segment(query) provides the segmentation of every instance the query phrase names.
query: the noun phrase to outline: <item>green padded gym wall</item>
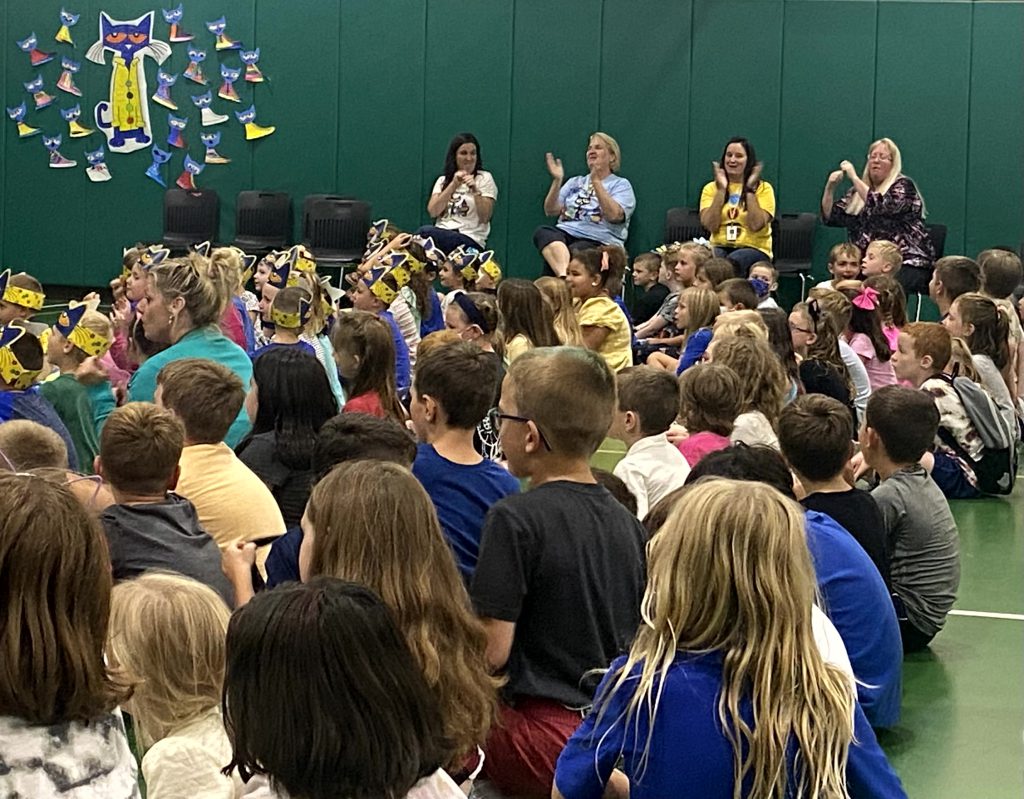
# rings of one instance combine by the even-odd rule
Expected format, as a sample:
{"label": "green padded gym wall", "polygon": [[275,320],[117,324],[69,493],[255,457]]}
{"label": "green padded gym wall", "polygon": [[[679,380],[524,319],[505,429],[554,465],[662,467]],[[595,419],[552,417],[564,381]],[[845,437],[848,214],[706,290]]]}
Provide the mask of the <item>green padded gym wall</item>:
{"label": "green padded gym wall", "polygon": [[[532,275],[540,269],[530,234],[544,219],[540,206],[549,181],[543,158],[548,150],[563,158],[569,176],[583,170],[587,133],[600,128],[619,138],[625,175],[639,196],[628,248],[635,253],[660,241],[667,208],[695,204],[727,137],[744,134],[754,142],[782,211],[816,210],[825,176],[845,157],[861,166],[870,140],[888,134],[902,146],[905,171],[919,182],[933,221],[948,225],[947,253],[972,253],[996,243],[1017,247],[1024,236],[1024,167],[1019,145],[1024,113],[1019,98],[1024,1],[907,0],[373,0],[194,0],[185,3],[185,28],[208,46],[207,72],[216,91],[219,58],[203,23],[224,14],[232,37],[259,48],[266,84],[239,86],[244,100],[255,97],[259,124],[278,126],[270,138],[246,143],[234,118],[223,124],[220,151],[232,164],[207,167],[196,183],[220,193],[220,240],[233,238],[235,196],[245,188],[291,192],[297,233],[304,195],[331,191],[369,199],[375,213],[408,228],[427,222],[425,203],[452,133],[475,131],[500,190],[490,241],[511,274]],[[27,119],[48,133],[64,132],[63,154],[80,162],[74,170],[49,170],[40,137],[20,140],[10,119],[1,130],[0,264],[33,272],[48,284],[99,285],[116,273],[122,245],[161,236],[162,189],[143,174],[150,162],[149,150],[107,158],[113,181],[96,185],[86,180],[84,152],[101,144],[101,134],[71,141],[58,113],[72,98],[53,89],[60,60],[40,68],[58,102]],[[65,50],[52,41],[62,0],[5,4],[0,23],[5,107],[30,99],[20,87],[34,72],[13,42],[35,30],[43,50]],[[97,36],[99,10],[129,20],[152,8],[123,0],[84,0],[72,9],[82,15],[73,32],[79,61]],[[92,107],[106,92],[110,69],[85,62],[77,82],[83,90],[83,121],[93,128]],[[180,78],[173,95],[193,119],[185,134],[194,157],[201,156],[200,129],[188,96],[200,88]],[[151,103],[155,140],[163,144],[167,130],[165,109]],[[186,65],[185,45],[178,44],[165,68],[180,73]],[[821,229],[816,265],[841,231]],[[167,167],[169,184],[182,171],[179,152]],[[157,8],[156,38],[166,38],[167,27]],[[146,64],[151,94],[155,87],[155,64]],[[222,113],[241,107],[216,100]]]}

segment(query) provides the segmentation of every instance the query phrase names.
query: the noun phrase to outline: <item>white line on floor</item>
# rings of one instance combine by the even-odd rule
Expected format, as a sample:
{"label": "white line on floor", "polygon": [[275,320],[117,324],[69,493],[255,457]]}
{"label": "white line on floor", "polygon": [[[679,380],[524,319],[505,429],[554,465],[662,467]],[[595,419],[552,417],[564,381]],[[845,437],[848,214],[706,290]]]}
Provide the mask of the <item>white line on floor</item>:
{"label": "white line on floor", "polygon": [[951,610],[948,615],[1001,619],[1024,621],[1024,614],[1019,614],[992,612],[987,612],[964,610]]}

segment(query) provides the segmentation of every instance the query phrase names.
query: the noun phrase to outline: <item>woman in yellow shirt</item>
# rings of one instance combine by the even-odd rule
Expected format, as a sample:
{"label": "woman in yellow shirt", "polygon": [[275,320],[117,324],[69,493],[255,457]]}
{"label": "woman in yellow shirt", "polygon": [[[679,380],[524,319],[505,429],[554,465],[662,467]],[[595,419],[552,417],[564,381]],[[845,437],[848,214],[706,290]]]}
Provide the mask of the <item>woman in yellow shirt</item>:
{"label": "woman in yellow shirt", "polygon": [[631,337],[630,324],[624,313],[609,295],[608,284],[621,284],[625,266],[625,253],[620,247],[607,245],[599,248],[579,251],[572,256],[566,275],[566,282],[572,294],[583,339],[584,346],[602,355],[614,373],[632,365]]}
{"label": "woman in yellow shirt", "polygon": [[702,225],[712,233],[711,240],[716,256],[728,258],[735,266],[738,276],[747,277],[752,264],[762,260],[773,260],[771,223],[775,213],[775,197],[773,188],[768,182],[761,179],[762,163],[757,161],[754,147],[743,137],[733,137],[727,144],[720,161],[713,161],[714,180],[703,186],[700,202],[700,217]]}

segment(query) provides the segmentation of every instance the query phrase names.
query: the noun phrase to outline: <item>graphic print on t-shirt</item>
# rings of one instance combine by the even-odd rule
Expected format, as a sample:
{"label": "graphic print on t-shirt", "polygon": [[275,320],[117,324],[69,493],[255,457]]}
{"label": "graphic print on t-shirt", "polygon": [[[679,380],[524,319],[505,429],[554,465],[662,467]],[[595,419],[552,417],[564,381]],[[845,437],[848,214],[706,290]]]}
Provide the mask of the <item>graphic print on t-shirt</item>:
{"label": "graphic print on t-shirt", "polygon": [[560,221],[588,221],[596,223],[601,222],[603,218],[592,182],[588,179],[581,190],[565,204]]}

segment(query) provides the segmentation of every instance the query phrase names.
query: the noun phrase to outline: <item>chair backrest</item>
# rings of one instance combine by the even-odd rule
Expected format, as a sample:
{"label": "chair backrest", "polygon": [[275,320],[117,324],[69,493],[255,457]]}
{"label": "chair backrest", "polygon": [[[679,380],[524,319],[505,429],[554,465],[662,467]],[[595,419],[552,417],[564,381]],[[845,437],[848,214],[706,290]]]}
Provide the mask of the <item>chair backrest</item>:
{"label": "chair backrest", "polygon": [[938,224],[930,224],[926,223],[925,227],[933,246],[935,261],[944,256],[945,243],[948,230],[946,225]]}
{"label": "chair backrest", "polygon": [[290,219],[291,199],[289,193],[283,192],[244,191],[239,193],[236,204],[236,239],[248,239],[266,241],[266,247],[280,249],[286,246],[291,224]]}
{"label": "chair backrest", "polygon": [[164,206],[164,241],[174,242],[178,246],[205,241],[215,242],[218,238],[219,216],[219,198],[214,190],[186,191],[179,189],[170,189],[165,193]]}
{"label": "chair backrest", "polygon": [[683,242],[689,241],[695,238],[706,237],[707,233],[700,221],[700,214],[698,210],[684,207],[670,208],[666,214],[664,238],[664,243],[669,244],[676,241]]}
{"label": "chair backrest", "polygon": [[367,230],[370,224],[371,206],[363,201],[330,196],[326,196],[312,203],[308,210],[306,225],[309,231],[308,246],[316,253],[362,253],[365,246]]}
{"label": "chair backrest", "polygon": [[797,214],[783,214],[772,222],[773,247],[776,262],[805,265],[809,268],[811,263],[817,222],[817,215],[806,212]]}

